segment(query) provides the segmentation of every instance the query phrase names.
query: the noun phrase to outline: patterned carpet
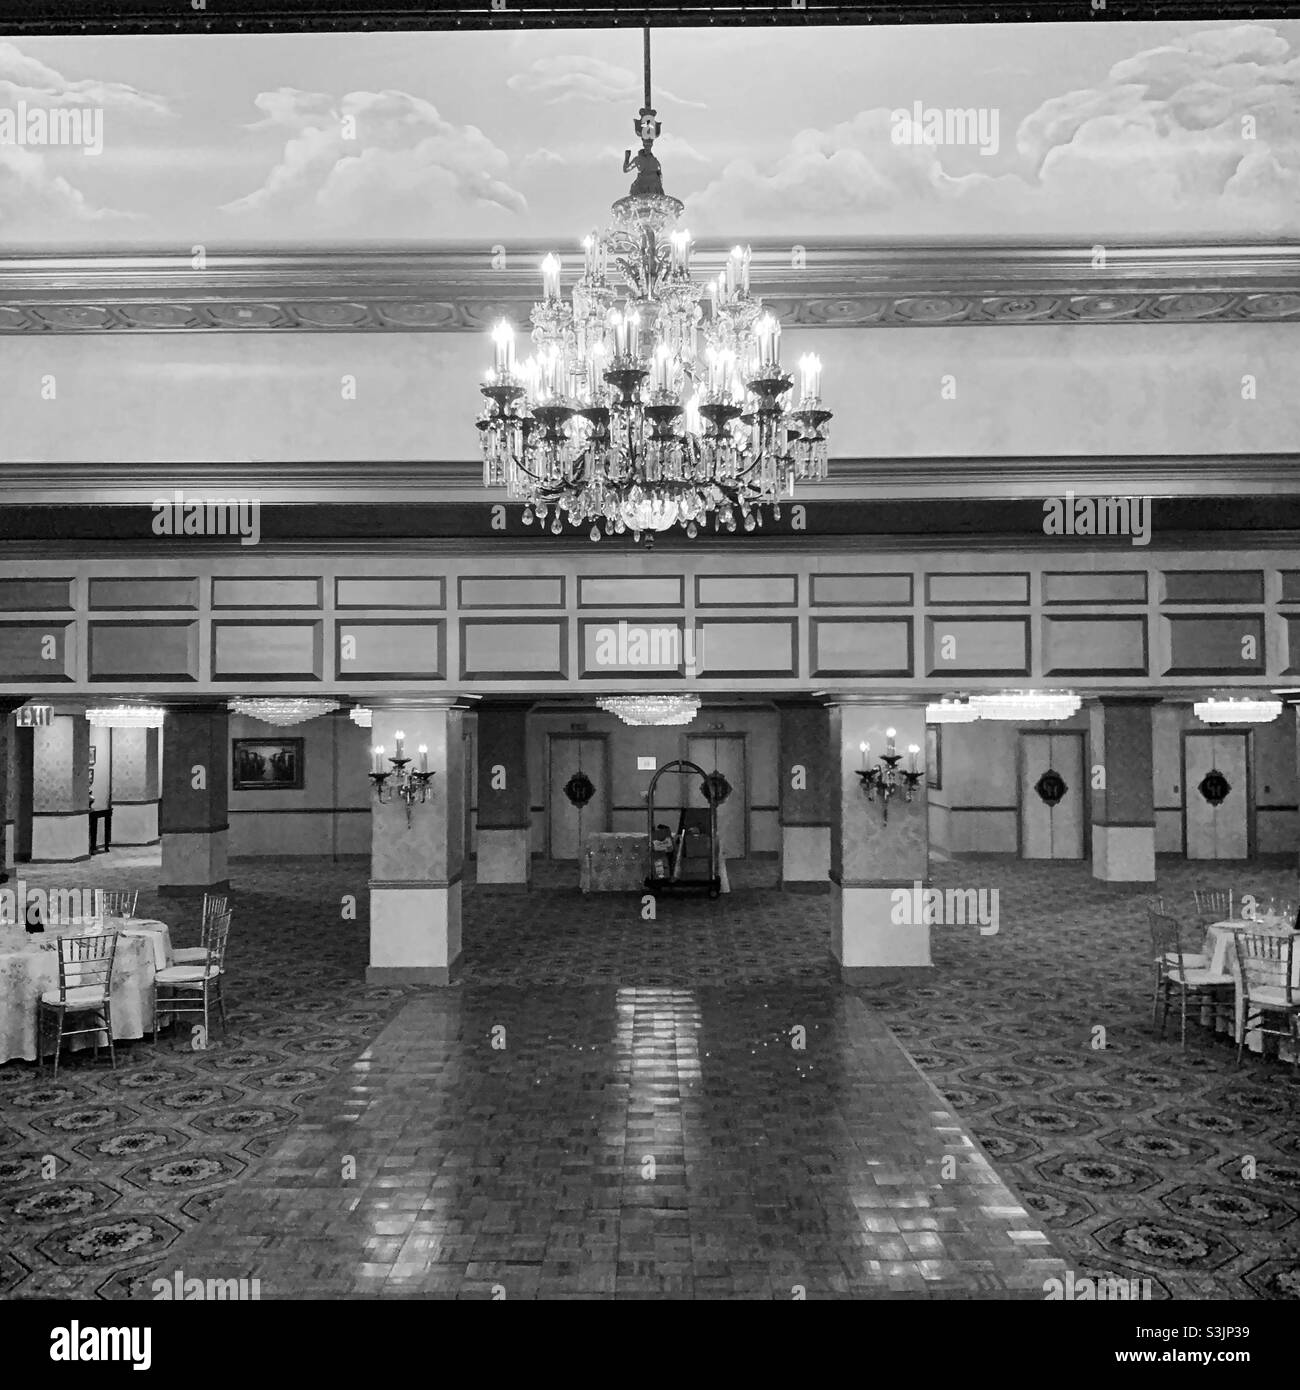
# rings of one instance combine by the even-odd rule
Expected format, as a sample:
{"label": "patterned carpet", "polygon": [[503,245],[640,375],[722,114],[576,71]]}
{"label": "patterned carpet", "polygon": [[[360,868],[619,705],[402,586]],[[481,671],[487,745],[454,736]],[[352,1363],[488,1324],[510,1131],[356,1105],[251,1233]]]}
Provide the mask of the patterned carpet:
{"label": "patterned carpet", "polygon": [[[1300,1084],[1292,1068],[1252,1057],[1237,1071],[1229,1041],[1194,1027],[1186,1054],[1150,1033],[1143,893],[1095,884],[1085,866],[986,859],[935,865],[939,885],[999,889],[1002,930],[985,938],[972,928],[934,928],[934,979],[862,992],[961,1114],[1003,1175],[1031,1204],[1077,1273],[1151,1278],[1155,1297],[1300,1298]],[[140,1041],[120,1047],[118,1073],[79,1057],[61,1069],[57,1084],[25,1062],[0,1064],[0,1294],[7,1297],[122,1297],[187,1230],[208,1219],[224,1191],[280,1139],[332,1077],[374,1037],[412,990],[366,986],[365,862],[233,865],[235,925],[230,962],[231,1038],[202,1053]],[[657,922],[643,922],[636,899],[588,897],[555,886],[570,872],[550,870],[528,896],[472,891],[466,896],[464,989],[609,984],[636,986],[816,984],[830,982],[828,900],[755,888],[739,873],[728,898],[662,900]],[[1195,884],[1294,896],[1294,874],[1284,870],[1161,863],[1159,890],[1184,897]],[[138,852],[71,873],[27,869],[29,883],[148,885],[157,874]],[[196,906],[142,891],[141,910],[173,923],[178,943],[190,940]],[[357,895],[361,921],[342,919],[339,901]]]}

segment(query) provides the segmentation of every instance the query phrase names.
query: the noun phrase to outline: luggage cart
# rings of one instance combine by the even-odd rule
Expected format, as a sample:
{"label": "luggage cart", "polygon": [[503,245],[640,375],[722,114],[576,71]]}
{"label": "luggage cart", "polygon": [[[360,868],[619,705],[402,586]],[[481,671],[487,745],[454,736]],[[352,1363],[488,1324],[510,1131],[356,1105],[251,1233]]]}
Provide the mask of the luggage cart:
{"label": "luggage cart", "polygon": [[716,899],[721,891],[716,805],[711,802],[705,807],[683,807],[678,812],[677,827],[668,840],[657,834],[655,794],[661,778],[668,773],[681,776],[697,776],[703,781],[707,775],[696,763],[680,759],[666,764],[655,773],[647,795],[647,843],[649,847],[649,863],[645,886],[652,894],[682,892],[704,893]]}

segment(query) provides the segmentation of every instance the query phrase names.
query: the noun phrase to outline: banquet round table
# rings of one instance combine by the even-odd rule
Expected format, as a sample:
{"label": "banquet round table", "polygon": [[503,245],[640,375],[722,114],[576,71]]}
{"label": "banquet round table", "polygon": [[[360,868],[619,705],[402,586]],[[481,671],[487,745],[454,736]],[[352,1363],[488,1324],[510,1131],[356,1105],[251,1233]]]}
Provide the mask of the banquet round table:
{"label": "banquet round table", "polygon": [[[158,920],[133,917],[95,921],[80,919],[48,927],[45,932],[29,934],[21,925],[0,925],[0,1062],[21,1058],[33,1062],[37,1057],[38,1004],[42,993],[58,988],[57,936],[85,935],[94,931],[115,930],[119,933],[111,989],[113,1034],[116,1039],[138,1039],[153,1030],[152,999],[155,972],[173,962],[169,926]],[[65,1045],[75,1049],[108,1042],[102,1030],[98,1037],[88,1034],[68,1039]]]}
{"label": "banquet round table", "polygon": [[[1207,928],[1205,942],[1201,949],[1209,969],[1216,974],[1228,974],[1237,987],[1240,982],[1239,965],[1233,939],[1236,930],[1245,930],[1254,934],[1285,937],[1291,935],[1290,921],[1255,921],[1235,919],[1213,923]],[[1226,1007],[1216,1009],[1208,1003],[1203,1007],[1202,1021],[1219,1031],[1237,1036],[1242,999],[1239,987],[1235,989],[1235,1000],[1231,1011]],[[1246,1047],[1253,1052],[1262,1052],[1264,1036],[1255,1028],[1246,1033]],[[1285,1039],[1279,1039],[1279,1058],[1290,1061],[1295,1054],[1295,1044]],[[1293,981],[1300,988],[1300,950],[1294,960]]]}

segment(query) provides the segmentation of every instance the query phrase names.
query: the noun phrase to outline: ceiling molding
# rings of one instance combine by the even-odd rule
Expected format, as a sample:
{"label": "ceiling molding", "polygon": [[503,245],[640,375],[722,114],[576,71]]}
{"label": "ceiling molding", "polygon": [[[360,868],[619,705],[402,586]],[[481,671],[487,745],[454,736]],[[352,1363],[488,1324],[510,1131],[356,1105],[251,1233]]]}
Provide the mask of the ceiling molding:
{"label": "ceiling molding", "polygon": [[[1041,499],[1072,492],[1077,496],[1113,496],[1266,498],[1300,495],[1300,453],[1231,455],[854,458],[832,460],[827,481],[800,483],[796,501],[947,499]],[[257,498],[263,504],[338,504],[501,503],[502,493],[482,487],[482,462],[392,460],[147,462],[126,460],[106,462],[0,462],[0,494],[6,506],[62,504],[148,505],[179,490],[192,496]]]}
{"label": "ceiling molding", "polygon": [[[811,240],[754,245],[753,288],[787,326],[855,328],[1013,326],[1038,324],[1300,322],[1300,243],[1267,244],[1007,246],[945,245],[885,247]],[[205,252],[80,255],[16,255],[0,258],[0,334],[147,332],[483,332],[502,315],[523,325],[538,295],[543,245],[501,243],[428,250]],[[694,257],[701,280],[724,264],[722,246]],[[577,249],[566,255],[567,284],[577,263]]]}

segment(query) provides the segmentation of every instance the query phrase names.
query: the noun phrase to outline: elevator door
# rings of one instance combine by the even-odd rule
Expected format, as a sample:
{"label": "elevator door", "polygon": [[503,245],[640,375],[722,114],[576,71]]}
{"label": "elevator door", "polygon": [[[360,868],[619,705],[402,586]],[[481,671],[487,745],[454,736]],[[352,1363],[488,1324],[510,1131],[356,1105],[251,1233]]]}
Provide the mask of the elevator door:
{"label": "elevator door", "polygon": [[1027,859],[1082,859],[1084,855],[1084,808],[1087,789],[1084,773],[1083,740],[1082,732],[1022,733],[1020,740],[1020,791],[1021,857]]}
{"label": "elevator door", "polygon": [[[577,860],[580,856],[582,840],[589,834],[608,831],[610,819],[605,738],[591,735],[551,735],[549,741],[548,800],[548,850],[550,859]],[[579,771],[585,776],[595,788],[590,800],[580,808],[574,805],[563,789]]]}
{"label": "elevator door", "polygon": [[[745,739],[744,734],[691,736],[688,740],[687,758],[709,773],[716,771],[723,773],[733,790],[718,808],[718,831],[721,856],[725,858],[744,858],[747,853],[747,793]],[[707,802],[699,786],[700,778],[690,777],[691,793],[688,805],[706,806]]]}
{"label": "elevator door", "polygon": [[1247,735],[1243,733],[1197,732],[1186,732],[1183,741],[1183,800],[1187,859],[1238,860],[1249,857],[1250,840],[1249,827],[1250,791]]}

